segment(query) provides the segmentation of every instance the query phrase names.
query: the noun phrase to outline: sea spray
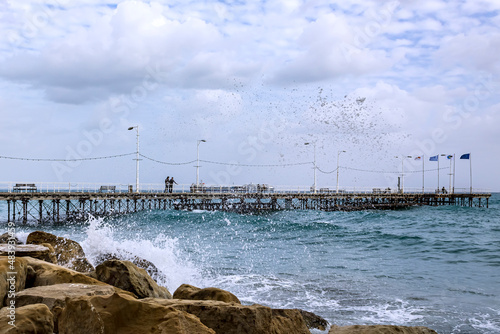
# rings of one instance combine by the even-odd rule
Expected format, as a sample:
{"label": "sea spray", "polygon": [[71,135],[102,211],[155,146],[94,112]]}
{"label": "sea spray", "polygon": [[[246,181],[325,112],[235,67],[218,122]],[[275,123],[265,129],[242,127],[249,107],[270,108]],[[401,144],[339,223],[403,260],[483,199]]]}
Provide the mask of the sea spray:
{"label": "sea spray", "polygon": [[181,284],[186,283],[202,285],[202,280],[200,272],[189,259],[187,254],[183,254],[179,249],[177,238],[170,238],[160,233],[152,240],[142,238],[137,233],[132,239],[129,235],[121,233],[116,233],[115,227],[101,219],[90,216],[88,220],[88,226],[86,230],[86,238],[81,243],[89,261],[95,265],[98,265],[98,260],[108,255],[114,255],[123,260],[133,261],[137,257],[150,261],[157,267],[160,273],[157,278],[159,284],[167,287],[172,293]]}

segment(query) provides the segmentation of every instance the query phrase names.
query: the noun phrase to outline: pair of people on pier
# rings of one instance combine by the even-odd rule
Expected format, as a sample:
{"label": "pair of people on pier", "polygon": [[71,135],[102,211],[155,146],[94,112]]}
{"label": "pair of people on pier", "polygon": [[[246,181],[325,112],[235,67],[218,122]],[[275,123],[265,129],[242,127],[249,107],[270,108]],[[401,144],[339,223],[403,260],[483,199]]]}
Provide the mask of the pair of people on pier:
{"label": "pair of people on pier", "polygon": [[165,188],[164,192],[167,193],[172,193],[173,191],[173,186],[174,182],[176,185],[177,183],[174,179],[174,177],[171,177],[171,178],[167,176],[167,178],[165,180]]}

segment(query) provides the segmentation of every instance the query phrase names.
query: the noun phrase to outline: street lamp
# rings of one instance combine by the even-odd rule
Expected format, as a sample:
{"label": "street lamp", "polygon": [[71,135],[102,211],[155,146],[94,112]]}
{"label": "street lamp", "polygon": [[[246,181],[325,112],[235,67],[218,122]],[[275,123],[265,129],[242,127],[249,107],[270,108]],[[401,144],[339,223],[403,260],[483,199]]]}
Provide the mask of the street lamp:
{"label": "street lamp", "polygon": [[[313,190],[315,194],[316,192],[316,142],[313,142],[314,150],[314,181]],[[308,143],[304,143],[304,145],[309,145],[312,143],[306,142]]]}
{"label": "street lamp", "polygon": [[337,159],[337,178],[336,189],[336,193],[338,193],[339,189],[339,158],[341,153],[345,153],[347,151],[343,150],[339,150],[338,152]]}
{"label": "street lamp", "polygon": [[206,140],[197,140],[197,157],[196,174],[196,185],[198,188],[199,182],[199,169],[200,165],[199,164],[199,146],[201,142],[206,142]]}
{"label": "street lamp", "polygon": [[397,158],[401,159],[402,163],[402,182],[401,193],[404,193],[404,160],[408,158],[412,158],[412,156],[395,156],[395,158]]}
{"label": "street lamp", "polygon": [[139,190],[139,126],[137,125],[135,126],[129,127],[128,130],[133,130],[134,128],[137,130],[136,143],[136,186],[136,191],[138,194]]}

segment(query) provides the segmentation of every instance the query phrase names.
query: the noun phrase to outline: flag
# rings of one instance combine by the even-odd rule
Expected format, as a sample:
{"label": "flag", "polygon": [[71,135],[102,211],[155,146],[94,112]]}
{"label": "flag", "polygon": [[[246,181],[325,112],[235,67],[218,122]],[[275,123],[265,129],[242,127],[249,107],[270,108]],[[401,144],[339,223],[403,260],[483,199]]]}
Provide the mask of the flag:
{"label": "flag", "polygon": [[470,159],[470,153],[465,154],[461,155],[460,159]]}
{"label": "flag", "polygon": [[448,154],[447,159],[451,159],[455,156],[452,155],[449,155]]}
{"label": "flag", "polygon": [[421,156],[417,156],[417,158],[416,156],[414,160],[420,160],[423,158]]}
{"label": "flag", "polygon": [[438,161],[439,157],[439,155],[434,155],[436,156],[431,156],[429,159],[429,161]]}

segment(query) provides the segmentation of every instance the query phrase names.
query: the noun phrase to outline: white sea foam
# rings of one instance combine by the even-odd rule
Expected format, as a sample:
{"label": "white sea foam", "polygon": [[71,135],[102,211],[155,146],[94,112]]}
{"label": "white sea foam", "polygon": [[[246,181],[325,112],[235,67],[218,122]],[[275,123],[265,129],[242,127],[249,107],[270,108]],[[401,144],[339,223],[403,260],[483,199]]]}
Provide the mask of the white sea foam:
{"label": "white sea foam", "polygon": [[[500,317],[493,317],[489,314],[478,314],[473,317],[469,319],[471,326],[485,333],[500,333]],[[499,314],[500,316],[500,311],[496,310],[492,310]]]}
{"label": "white sea foam", "polygon": [[179,251],[178,242],[177,238],[169,238],[162,234],[159,234],[152,240],[143,239],[139,237],[132,239],[117,235],[117,231],[110,225],[101,220],[90,216],[89,221],[89,226],[86,231],[86,239],[80,242],[89,260],[95,265],[98,258],[103,255],[108,254],[117,254],[121,259],[132,260],[136,256],[147,260],[153,263],[165,276],[159,278],[159,284],[167,287],[172,292],[179,286],[184,283],[194,284],[202,281],[200,272],[187,257]]}
{"label": "white sea foam", "polygon": [[351,309],[356,311],[363,315],[360,318],[363,323],[377,323],[400,324],[413,323],[423,319],[425,317],[421,314],[426,310],[422,309],[409,304],[409,303],[399,299],[393,301],[395,302],[373,305],[359,306],[351,307]]}

